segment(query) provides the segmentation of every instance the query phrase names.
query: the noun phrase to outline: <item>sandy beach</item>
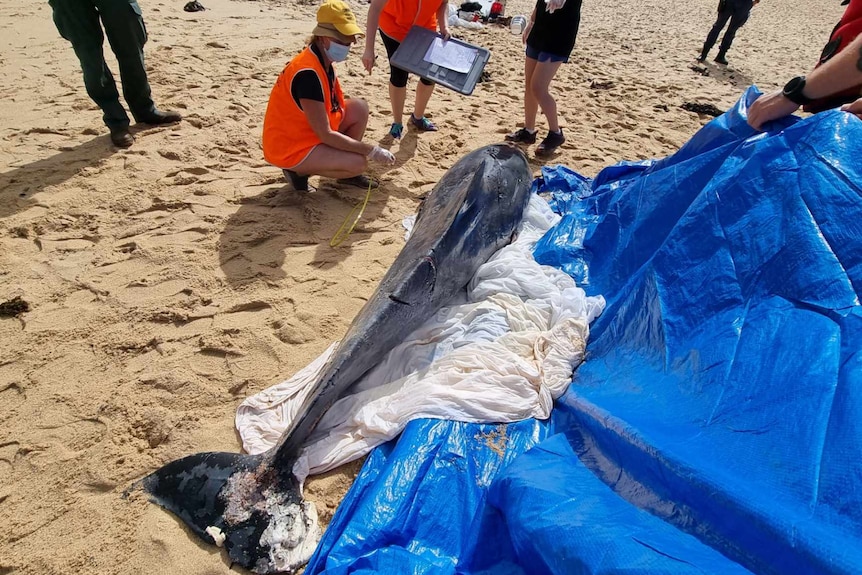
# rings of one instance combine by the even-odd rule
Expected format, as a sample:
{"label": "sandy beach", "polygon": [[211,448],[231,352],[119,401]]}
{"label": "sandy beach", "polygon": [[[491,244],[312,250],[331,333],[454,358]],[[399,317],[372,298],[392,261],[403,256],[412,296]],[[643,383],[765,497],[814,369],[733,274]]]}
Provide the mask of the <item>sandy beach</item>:
{"label": "sandy beach", "polygon": [[[42,0],[0,0],[0,304],[21,297],[30,310],[15,317],[0,317],[0,523],[0,574],[224,574],[232,572],[224,554],[190,536],[183,524],[138,493],[122,498],[131,483],[171,460],[198,451],[240,451],[234,424],[235,407],[246,397],[288,378],[341,336],[403,245],[402,218],[411,214],[449,166],[470,149],[499,141],[521,123],[523,52],[520,37],[497,25],[478,30],[453,29],[456,36],[492,50],[487,77],[469,97],[438,88],[427,114],[441,127],[438,133],[407,132],[402,141],[391,146],[397,165],[374,171],[383,180],[351,236],[335,249],[329,241],[365,192],[313,177],[317,192],[301,195],[284,184],[280,171],[264,162],[259,139],[269,92],[282,67],[301,47],[313,27],[316,2],[276,0],[201,0],[207,11],[186,14],[182,0],[140,0],[149,34],[146,52],[150,83],[158,106],[183,112],[184,122],[168,127],[134,127],[136,145],[123,151],[112,147],[99,111],[86,94],[75,54],[53,26],[49,4]],[[585,0],[577,48],[552,85],[568,141],[555,157],[541,162],[528,152],[536,175],[543,165],[564,164],[590,177],[617,161],[663,157],[673,152],[712,117],[683,110],[685,102],[728,108],[751,83],[770,91],[810,69],[843,10],[838,0],[762,0],[738,34],[725,68],[711,62],[691,68],[715,16],[715,0]],[[382,142],[390,124],[383,43],[377,42],[382,64],[366,75],[357,47],[337,70],[346,94],[367,98],[371,111],[367,141]],[[361,466],[358,461],[309,482],[305,492],[327,522]],[[527,0],[509,0],[506,15],[529,14],[533,4]],[[363,28],[367,5],[350,2]],[[109,65],[120,80],[115,61],[106,44]],[[410,79],[408,113],[416,79]]]}

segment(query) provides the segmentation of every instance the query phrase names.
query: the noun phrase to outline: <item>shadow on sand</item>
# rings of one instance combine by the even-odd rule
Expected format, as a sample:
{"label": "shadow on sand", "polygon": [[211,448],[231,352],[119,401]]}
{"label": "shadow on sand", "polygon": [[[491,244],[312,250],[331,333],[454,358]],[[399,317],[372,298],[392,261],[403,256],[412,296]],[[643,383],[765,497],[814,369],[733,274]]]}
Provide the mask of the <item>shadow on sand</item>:
{"label": "shadow on sand", "polygon": [[60,184],[79,173],[82,168],[96,165],[102,160],[112,155],[117,151],[111,143],[108,135],[96,137],[76,146],[64,147],[54,155],[22,165],[14,166],[10,170],[0,173],[0,218],[4,218],[18,212],[24,211],[36,203],[33,196],[48,187]]}
{"label": "shadow on sand", "polygon": [[365,201],[366,190],[339,184],[332,180],[320,179],[316,192],[297,192],[289,185],[269,187],[256,195],[244,198],[239,209],[228,219],[219,239],[219,264],[233,288],[258,280],[276,283],[288,276],[284,267],[287,248],[314,248],[311,265],[324,269],[334,266],[349,256],[353,245],[370,237],[375,230],[365,230],[362,225],[376,220],[386,205],[388,196],[413,197],[408,190],[384,179],[379,188],[372,190],[369,200],[353,232],[332,248],[330,242],[348,218],[352,221],[356,216],[354,209]]}

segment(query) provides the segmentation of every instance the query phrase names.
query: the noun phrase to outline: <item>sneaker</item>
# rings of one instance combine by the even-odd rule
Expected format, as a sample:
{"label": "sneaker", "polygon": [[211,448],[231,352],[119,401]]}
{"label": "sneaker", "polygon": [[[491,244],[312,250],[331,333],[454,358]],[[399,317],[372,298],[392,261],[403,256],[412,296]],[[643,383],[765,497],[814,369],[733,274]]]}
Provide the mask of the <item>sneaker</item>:
{"label": "sneaker", "polygon": [[525,128],[521,128],[514,132],[505,136],[506,141],[519,143],[532,144],[536,142],[537,134],[538,130],[531,131]]}
{"label": "sneaker", "polygon": [[376,178],[370,177],[364,174],[362,174],[349,178],[344,178],[336,180],[338,183],[352,186],[364,189],[377,189],[379,186],[379,182]]}
{"label": "sneaker", "polygon": [[438,129],[436,125],[425,117],[424,116],[420,119],[418,119],[411,113],[410,120],[411,124],[419,130],[424,132],[431,131],[437,131]]}
{"label": "sneaker", "polygon": [[548,134],[539,145],[536,150],[536,155],[545,156],[552,154],[557,148],[565,142],[565,137],[561,128],[559,132],[549,132]]}
{"label": "sneaker", "polygon": [[390,136],[395,139],[399,139],[402,137],[403,129],[403,125],[400,123],[392,123],[389,133],[389,137]]}
{"label": "sneaker", "polygon": [[295,191],[305,192],[309,192],[308,180],[309,182],[309,176],[304,175],[300,175],[291,170],[283,169],[283,174],[286,180],[290,182]]}

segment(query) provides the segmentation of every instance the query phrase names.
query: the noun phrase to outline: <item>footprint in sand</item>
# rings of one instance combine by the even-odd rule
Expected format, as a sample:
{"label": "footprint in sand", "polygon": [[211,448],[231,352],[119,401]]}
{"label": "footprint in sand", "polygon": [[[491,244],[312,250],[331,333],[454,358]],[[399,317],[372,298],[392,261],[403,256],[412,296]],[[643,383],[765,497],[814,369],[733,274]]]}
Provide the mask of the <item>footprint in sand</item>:
{"label": "footprint in sand", "polygon": [[157,152],[159,155],[166,159],[174,161],[182,161],[180,154],[173,150],[158,149]]}
{"label": "footprint in sand", "polygon": [[143,412],[135,416],[131,423],[131,433],[133,436],[146,441],[150,448],[154,448],[163,443],[167,440],[171,432],[176,425],[175,417],[168,410],[159,408],[146,408]]}
{"label": "footprint in sand", "polygon": [[7,472],[15,467],[17,459],[21,454],[18,444],[40,446],[30,451],[37,457],[47,450],[59,451],[59,459],[64,461],[78,457],[81,453],[101,443],[107,435],[108,427],[106,423],[97,418],[89,417],[79,417],[60,406],[58,408],[41,412],[38,423],[33,423],[19,438],[0,447],[0,462],[6,461],[8,465],[0,466],[0,474],[5,466]]}
{"label": "footprint in sand", "polygon": [[[12,441],[0,444],[0,485],[7,484],[7,478],[13,473],[15,459],[19,449],[19,443],[16,441]],[[0,499],[0,503],[2,503],[2,499]]]}
{"label": "footprint in sand", "polygon": [[107,424],[95,418],[83,418],[55,425],[42,426],[35,428],[41,431],[38,435],[40,442],[51,442],[70,452],[70,455],[75,455],[101,442],[107,432]]}
{"label": "footprint in sand", "polygon": [[15,414],[18,408],[23,404],[26,399],[23,387],[18,383],[7,383],[0,391],[0,422],[4,421]]}
{"label": "footprint in sand", "polygon": [[294,317],[276,320],[270,324],[276,338],[285,343],[291,345],[297,345],[316,341],[318,337],[316,328]]}
{"label": "footprint in sand", "polygon": [[165,301],[172,297],[182,293],[186,293],[190,291],[186,280],[174,280],[160,281],[145,277],[113,292],[113,295],[120,301],[129,305],[139,305],[145,303],[150,303],[160,301]]}

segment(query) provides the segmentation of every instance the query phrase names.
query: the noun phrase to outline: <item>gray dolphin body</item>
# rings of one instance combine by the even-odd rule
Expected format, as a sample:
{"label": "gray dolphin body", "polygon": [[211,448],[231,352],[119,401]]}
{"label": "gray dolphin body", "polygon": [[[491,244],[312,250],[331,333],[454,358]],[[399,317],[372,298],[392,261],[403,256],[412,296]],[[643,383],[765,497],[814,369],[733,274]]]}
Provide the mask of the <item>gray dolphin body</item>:
{"label": "gray dolphin body", "polygon": [[155,502],[182,518],[196,534],[209,543],[224,544],[232,561],[260,574],[291,571],[307,561],[317,542],[316,523],[309,515],[308,504],[302,500],[299,483],[292,471],[297,457],[322,416],[357,380],[468,284],[476,271],[495,251],[509,243],[520,223],[529,198],[531,175],[525,156],[515,147],[496,145],[470,152],[449,169],[425,200],[411,236],[378,287],[356,317],[305,402],[298,417],[282,435],[277,445],[264,454],[202,453],[175,460],[140,481]]}

